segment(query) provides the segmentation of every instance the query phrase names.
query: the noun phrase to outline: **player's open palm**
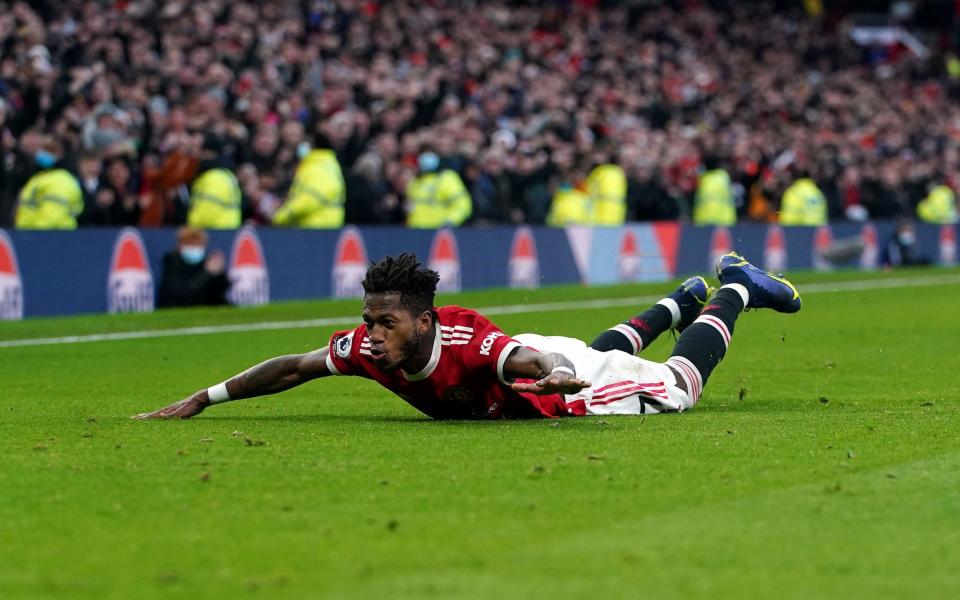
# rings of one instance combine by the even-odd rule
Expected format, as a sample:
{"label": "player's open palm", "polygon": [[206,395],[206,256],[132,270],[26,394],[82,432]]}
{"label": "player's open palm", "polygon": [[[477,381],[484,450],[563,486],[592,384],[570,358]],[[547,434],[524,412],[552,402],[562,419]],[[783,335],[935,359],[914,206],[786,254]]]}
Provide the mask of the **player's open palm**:
{"label": "player's open palm", "polygon": [[135,415],[130,418],[139,419],[184,419],[192,417],[203,411],[209,404],[204,397],[206,392],[202,391],[196,393],[192,396],[155,411]]}
{"label": "player's open palm", "polygon": [[511,385],[512,389],[519,392],[523,392],[532,393],[540,395],[555,394],[573,394],[592,385],[590,382],[565,373],[553,373],[538,381],[531,383],[516,382]]}

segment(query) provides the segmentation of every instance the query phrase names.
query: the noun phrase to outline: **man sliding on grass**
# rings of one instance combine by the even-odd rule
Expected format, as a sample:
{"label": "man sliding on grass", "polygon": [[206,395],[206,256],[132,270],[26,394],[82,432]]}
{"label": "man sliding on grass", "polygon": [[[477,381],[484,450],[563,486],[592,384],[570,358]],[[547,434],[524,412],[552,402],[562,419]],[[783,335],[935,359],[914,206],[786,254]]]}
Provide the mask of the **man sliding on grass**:
{"label": "man sliding on grass", "polygon": [[[167,407],[135,418],[190,418],[214,404],[280,392],[317,378],[332,375],[352,375],[373,379],[428,416],[438,419],[493,419],[678,412],[694,407],[708,378],[727,350],[737,317],[746,308],[768,308],[791,314],[802,307],[799,294],[790,282],[756,268],[734,252],[719,258],[716,267],[721,286],[707,305],[708,287],[703,277],[693,277],[643,313],[600,334],[590,346],[571,338],[522,334],[511,338],[479,313],[457,306],[433,307],[439,274],[422,266],[413,254],[405,253],[371,265],[364,278],[363,325],[332,334],[328,346],[308,353],[273,358]],[[670,327],[682,333],[666,363],[656,363],[634,356]]]}

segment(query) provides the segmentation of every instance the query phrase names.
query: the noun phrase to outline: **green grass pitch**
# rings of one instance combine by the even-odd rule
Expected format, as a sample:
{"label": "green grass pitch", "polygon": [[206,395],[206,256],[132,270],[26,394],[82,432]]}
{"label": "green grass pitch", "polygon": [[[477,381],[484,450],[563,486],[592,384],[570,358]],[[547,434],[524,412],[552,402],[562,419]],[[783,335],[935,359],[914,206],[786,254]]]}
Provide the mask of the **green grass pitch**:
{"label": "green grass pitch", "polygon": [[[335,326],[0,348],[0,598],[545,598],[800,598],[957,597],[960,585],[960,395],[957,387],[960,274],[956,269],[913,272],[800,274],[793,278],[805,294],[803,311],[792,317],[759,310],[741,316],[726,360],[718,366],[697,409],[681,415],[478,423],[430,421],[370,381],[341,378],[321,380],[281,395],[217,406],[190,422],[137,422],[126,416],[166,404],[274,355],[301,352],[324,344]],[[38,320],[0,324],[0,340],[357,315],[358,301],[284,303],[265,307]],[[533,331],[587,338],[635,312],[626,307],[591,308],[493,316],[507,332]],[[441,299],[475,307],[612,298],[657,297],[672,284],[471,293]],[[644,356],[665,359],[673,342],[665,335]]]}

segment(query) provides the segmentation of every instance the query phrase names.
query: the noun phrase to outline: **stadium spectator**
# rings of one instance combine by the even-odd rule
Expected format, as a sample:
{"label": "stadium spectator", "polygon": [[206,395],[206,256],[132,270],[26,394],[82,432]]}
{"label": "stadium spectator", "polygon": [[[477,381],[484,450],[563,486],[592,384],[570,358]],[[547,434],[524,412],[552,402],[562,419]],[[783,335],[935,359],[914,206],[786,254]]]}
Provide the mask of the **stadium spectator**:
{"label": "stadium spectator", "polygon": [[923,221],[936,224],[952,224],[958,222],[958,213],[956,196],[948,186],[940,184],[933,187],[922,201],[917,205],[917,216]]}
{"label": "stadium spectator", "polygon": [[242,194],[238,180],[232,171],[222,167],[214,167],[202,171],[191,186],[190,203],[187,220],[191,227],[207,229],[230,229],[239,227],[241,223],[241,204]]}
{"label": "stadium spectator", "polygon": [[34,156],[35,163],[39,171],[30,178],[21,191],[16,212],[15,226],[20,229],[75,229],[77,225],[77,218],[83,210],[83,195],[75,176],[59,164],[63,150],[57,141],[49,137],[42,141]]}
{"label": "stadium spectator", "polygon": [[459,174],[454,169],[442,167],[440,157],[434,152],[428,151],[420,154],[417,160],[419,174],[407,184],[406,195],[409,205],[407,225],[414,228],[437,228],[449,225],[456,227],[465,223],[473,213],[472,199]]}
{"label": "stadium spectator", "polygon": [[352,170],[345,180],[345,186],[347,195],[345,206],[345,222],[359,224],[397,224],[405,222],[403,209],[398,197],[390,189],[383,172],[383,160],[376,152],[368,152],[358,158]]}
{"label": "stadium spectator", "polygon": [[931,264],[930,258],[922,254],[917,246],[916,228],[911,220],[901,220],[898,224],[896,229],[885,245],[883,250],[882,261],[885,266],[893,268],[907,266],[919,266]]}
{"label": "stadium spectator", "polygon": [[7,103],[0,96],[0,227],[10,226],[13,221],[13,213],[16,202],[16,195],[23,183],[16,174],[16,167],[18,162],[17,149],[17,141],[7,126],[7,116],[8,112]]}
{"label": "stadium spectator", "polygon": [[312,228],[340,228],[344,222],[345,186],[340,165],[330,143],[320,143],[318,148],[312,149],[304,142],[300,142],[298,153],[301,160],[286,200],[273,217],[274,224],[285,226]]}
{"label": "stadium spectator", "polygon": [[222,305],[227,304],[226,296],[230,283],[225,273],[225,256],[218,250],[207,252],[207,234],[202,230],[189,227],[181,227],[177,232],[177,247],[163,256],[163,268],[157,302],[158,307],[177,307],[207,305]]}
{"label": "stadium spectator", "polygon": [[592,214],[590,196],[584,190],[580,189],[569,183],[560,183],[554,193],[547,219],[546,224],[553,227],[563,227],[571,225],[587,225],[591,223]]}
{"label": "stadium spectator", "polygon": [[627,179],[624,171],[620,166],[611,163],[605,159],[590,172],[586,179],[586,186],[591,202],[591,224],[603,226],[612,226],[621,225],[625,222],[627,210]]}
{"label": "stadium spectator", "polygon": [[[238,175],[250,218],[267,223],[291,186],[300,144],[322,134],[347,174],[363,154],[376,153],[383,163],[377,188],[402,203],[420,148],[431,148],[477,197],[477,221],[544,222],[555,190],[572,164],[593,163],[596,148],[615,148],[628,180],[645,181],[660,199],[648,201],[627,189],[635,217],[690,214],[698,179],[710,158],[725,166],[733,190],[745,190],[739,217],[766,220],[791,181],[787,173],[794,161],[807,165],[835,217],[844,217],[848,206],[862,206],[873,218],[911,215],[931,185],[955,186],[960,90],[950,18],[934,25],[927,54],[916,54],[897,44],[858,47],[846,33],[841,4],[828,4],[816,18],[804,13],[800,2],[585,2],[541,4],[499,0],[479,4],[457,1],[376,3],[353,0],[307,3],[140,0],[103,5],[77,0],[15,2],[0,17],[0,128],[3,133],[5,203],[7,208],[30,175],[24,168],[22,142],[33,131],[54,135],[69,159],[85,154],[127,159],[132,181],[139,182],[140,225],[185,223],[188,192],[203,145],[216,151],[218,163]],[[490,179],[483,176],[489,152],[500,160],[490,209]]]}
{"label": "stadium spectator", "polygon": [[826,198],[815,182],[810,178],[809,173],[799,171],[797,177],[784,193],[780,203],[779,222],[784,225],[791,226],[801,225],[808,226],[819,226],[827,223],[828,217],[828,210]]}
{"label": "stadium spectator", "polygon": [[692,220],[695,225],[708,225],[729,226],[737,223],[737,214],[735,202],[733,185],[729,173],[724,168],[720,167],[715,158],[710,157],[705,160],[705,171],[699,176],[692,211]]}

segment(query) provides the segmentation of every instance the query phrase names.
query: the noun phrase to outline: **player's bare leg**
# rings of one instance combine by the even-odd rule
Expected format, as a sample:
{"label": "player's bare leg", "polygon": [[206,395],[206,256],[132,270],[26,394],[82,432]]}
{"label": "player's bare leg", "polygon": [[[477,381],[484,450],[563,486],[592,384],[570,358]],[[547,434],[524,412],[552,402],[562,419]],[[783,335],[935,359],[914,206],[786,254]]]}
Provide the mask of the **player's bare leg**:
{"label": "player's bare leg", "polygon": [[709,376],[725,354],[731,340],[736,319],[745,308],[770,308],[779,312],[792,313],[801,310],[801,300],[796,288],[784,278],[773,275],[755,267],[736,253],[729,253],[719,258],[716,267],[721,286],[700,315],[683,332],[666,364],[678,375],[677,385],[687,391],[692,405],[696,403]]}
{"label": "player's bare leg", "polygon": [[698,316],[706,303],[710,289],[703,277],[695,276],[686,280],[673,292],[642,313],[601,333],[589,346],[603,352],[616,349],[631,354],[636,354],[648,346],[662,333],[672,328],[679,333],[684,331]]}

